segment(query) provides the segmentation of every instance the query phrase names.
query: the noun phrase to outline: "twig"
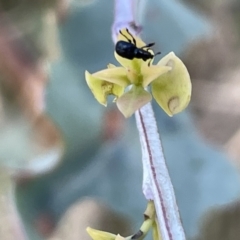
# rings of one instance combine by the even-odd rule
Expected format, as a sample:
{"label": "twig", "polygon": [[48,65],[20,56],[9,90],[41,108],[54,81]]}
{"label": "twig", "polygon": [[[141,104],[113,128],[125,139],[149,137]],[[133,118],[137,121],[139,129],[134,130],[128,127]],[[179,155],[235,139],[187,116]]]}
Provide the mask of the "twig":
{"label": "twig", "polygon": [[142,28],[136,21],[135,16],[136,10],[140,4],[141,0],[115,0],[114,18],[114,22],[112,26],[112,38],[115,43],[120,29],[127,28],[128,28],[130,32],[134,34],[134,35],[138,35],[141,32]]}
{"label": "twig", "polygon": [[0,220],[0,239],[11,239],[26,240],[28,239],[16,206],[16,203],[14,195],[14,184],[11,178],[9,172],[5,170],[7,169],[0,168],[0,213],[1,211]]}
{"label": "twig", "polygon": [[135,115],[141,143],[142,150],[143,170],[144,175],[143,182],[143,192],[147,200],[154,200],[157,216],[163,240],[184,240],[185,236],[180,219],[179,213],[173,188],[168,172],[159,135],[153,110],[151,104],[149,103],[136,112]]}

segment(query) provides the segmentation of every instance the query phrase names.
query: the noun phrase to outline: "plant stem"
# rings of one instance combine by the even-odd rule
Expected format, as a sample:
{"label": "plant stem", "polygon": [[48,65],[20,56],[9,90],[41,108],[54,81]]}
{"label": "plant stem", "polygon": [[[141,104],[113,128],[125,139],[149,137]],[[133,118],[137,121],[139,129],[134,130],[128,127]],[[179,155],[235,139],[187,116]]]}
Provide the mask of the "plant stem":
{"label": "plant stem", "polygon": [[116,42],[119,31],[120,30],[124,28],[128,28],[131,33],[135,35],[137,35],[141,32],[142,28],[136,21],[136,13],[141,0],[115,0],[114,20],[112,27],[112,38],[114,42]]}
{"label": "plant stem", "polygon": [[[139,133],[142,151],[143,173],[143,192],[147,200],[153,200],[155,205],[157,218],[160,229],[162,240],[185,240],[185,234],[180,219],[179,213],[173,188],[166,164],[160,139],[154,114],[151,103],[149,103],[134,113],[135,114],[137,126]],[[120,29],[124,28],[128,28],[133,35],[138,35],[142,28],[138,26],[135,20],[134,13],[136,13],[139,6],[140,0],[115,0],[115,16],[112,28],[112,38],[115,43]]]}
{"label": "plant stem", "polygon": [[166,164],[160,139],[154,114],[152,107],[150,103],[138,110],[135,114],[137,126],[139,133],[142,150],[143,172],[143,192],[147,200],[153,200],[155,205],[156,211],[157,216],[163,240],[185,240],[185,236],[180,219],[179,213],[173,188]]}

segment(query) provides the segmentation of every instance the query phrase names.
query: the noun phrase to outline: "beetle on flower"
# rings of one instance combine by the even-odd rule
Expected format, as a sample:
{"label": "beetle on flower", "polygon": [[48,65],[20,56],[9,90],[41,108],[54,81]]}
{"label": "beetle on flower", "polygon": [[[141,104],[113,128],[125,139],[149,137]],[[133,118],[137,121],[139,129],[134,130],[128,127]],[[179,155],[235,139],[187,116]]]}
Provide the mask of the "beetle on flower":
{"label": "beetle on flower", "polygon": [[140,48],[137,47],[135,38],[132,35],[129,31],[130,30],[126,29],[127,33],[131,36],[131,39],[124,35],[121,31],[120,29],[119,33],[125,38],[126,38],[127,42],[122,40],[121,40],[116,43],[115,50],[118,55],[124,58],[130,59],[131,60],[135,58],[141,59],[145,61],[150,60],[148,63],[148,67],[150,65],[151,61],[156,55],[161,54],[161,52],[158,52],[153,55],[150,51],[150,48],[156,44],[154,43],[150,43]]}
{"label": "beetle on flower", "polygon": [[[109,64],[107,69],[101,70],[91,75],[87,70],[85,73],[86,80],[88,85],[98,102],[106,106],[108,95],[114,95],[116,103],[119,109],[125,117],[129,117],[137,110],[152,100],[152,96],[167,114],[170,116],[180,112],[186,108],[190,100],[191,94],[191,83],[189,74],[183,62],[172,52],[163,57],[156,65],[152,65],[153,59],[148,62],[140,58],[129,59],[121,56],[115,52],[114,54],[116,59],[123,66],[119,67]],[[118,41],[126,41],[126,37],[128,39],[134,38],[136,48],[140,49],[147,45],[138,37],[132,35],[127,29],[123,29],[118,36]],[[152,50],[148,48],[148,52],[153,56],[155,55]],[[151,85],[151,94],[148,90],[149,85]]]}

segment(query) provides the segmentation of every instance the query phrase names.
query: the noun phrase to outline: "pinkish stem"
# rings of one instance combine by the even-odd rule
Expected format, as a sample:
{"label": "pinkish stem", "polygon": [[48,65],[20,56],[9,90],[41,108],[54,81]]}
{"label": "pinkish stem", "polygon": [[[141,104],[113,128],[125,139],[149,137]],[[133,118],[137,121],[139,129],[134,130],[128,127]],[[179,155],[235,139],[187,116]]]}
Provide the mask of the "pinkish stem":
{"label": "pinkish stem", "polygon": [[[136,121],[140,137],[142,151],[143,173],[143,192],[147,200],[153,200],[155,205],[157,217],[160,228],[162,240],[185,240],[185,234],[180,219],[179,213],[173,188],[166,164],[160,139],[154,114],[151,103],[149,103],[140,109],[135,113]],[[112,29],[112,37],[114,42],[116,42],[119,30],[123,28],[128,28],[133,35],[137,35],[141,32],[141,27],[137,25],[134,16],[140,0],[135,1],[133,0],[115,0],[115,17]]]}
{"label": "pinkish stem", "polygon": [[131,33],[135,35],[137,35],[141,32],[142,28],[140,25],[138,25],[135,19],[136,11],[135,11],[138,7],[140,3],[141,0],[115,0],[114,20],[114,22],[112,26],[112,38],[114,42],[116,42],[119,31],[120,30],[124,28],[128,28]]}
{"label": "pinkish stem", "polygon": [[142,150],[143,170],[144,174],[143,183],[143,192],[147,200],[153,200],[155,205],[157,216],[163,240],[185,240],[185,236],[180,219],[179,213],[173,188],[166,164],[160,139],[154,114],[152,107],[150,102],[135,113],[136,121],[139,133]]}

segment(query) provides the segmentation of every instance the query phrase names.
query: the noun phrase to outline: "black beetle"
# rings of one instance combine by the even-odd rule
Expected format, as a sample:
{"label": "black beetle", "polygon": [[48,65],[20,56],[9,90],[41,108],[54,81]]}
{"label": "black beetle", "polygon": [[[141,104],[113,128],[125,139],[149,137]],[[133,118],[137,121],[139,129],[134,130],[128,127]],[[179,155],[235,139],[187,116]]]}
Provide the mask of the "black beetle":
{"label": "black beetle", "polygon": [[129,59],[131,60],[135,58],[144,60],[145,61],[149,59],[150,59],[148,65],[150,65],[151,59],[155,56],[161,53],[159,52],[153,55],[149,50],[155,43],[150,43],[140,48],[139,49],[136,45],[136,41],[135,39],[130,32],[126,28],[127,33],[132,37],[132,40],[130,39],[121,32],[121,30],[119,31],[121,35],[125,37],[127,40],[127,42],[122,40],[121,40],[116,43],[115,50],[118,55],[124,58]]}

